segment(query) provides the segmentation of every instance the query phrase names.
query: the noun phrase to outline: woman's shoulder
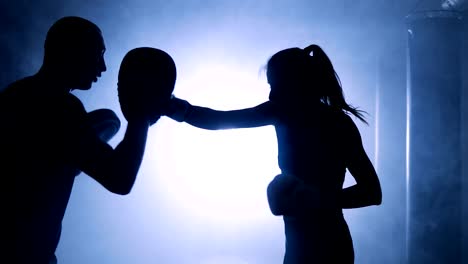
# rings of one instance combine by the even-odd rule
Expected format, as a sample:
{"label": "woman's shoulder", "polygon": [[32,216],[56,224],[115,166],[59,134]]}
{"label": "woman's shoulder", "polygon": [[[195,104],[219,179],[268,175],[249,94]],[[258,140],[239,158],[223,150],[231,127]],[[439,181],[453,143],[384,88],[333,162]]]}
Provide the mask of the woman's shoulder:
{"label": "woman's shoulder", "polygon": [[273,102],[271,101],[266,101],[252,108],[255,111],[261,113],[271,115],[269,114],[273,114],[278,111],[279,107]]}

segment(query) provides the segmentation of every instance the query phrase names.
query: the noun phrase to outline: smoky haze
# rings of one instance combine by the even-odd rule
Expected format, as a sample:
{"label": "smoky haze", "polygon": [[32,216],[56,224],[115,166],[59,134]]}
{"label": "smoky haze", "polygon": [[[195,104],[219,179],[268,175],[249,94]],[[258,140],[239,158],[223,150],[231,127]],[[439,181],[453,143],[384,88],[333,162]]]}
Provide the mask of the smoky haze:
{"label": "smoky haze", "polygon": [[[281,49],[297,46],[304,47],[312,43],[320,44],[330,57],[342,82],[346,98],[352,104],[368,112],[369,127],[357,122],[367,152],[377,169],[383,189],[383,204],[380,206],[344,211],[353,237],[357,263],[367,264],[379,263],[386,264],[403,263],[405,252],[405,194],[406,42],[405,15],[417,6],[417,1],[348,1],[344,0],[322,1],[213,1],[160,1],[124,0],[12,1],[2,0],[0,20],[2,27],[0,38],[1,56],[0,86],[4,87],[13,80],[35,73],[41,66],[45,34],[52,23],[60,17],[72,15],[81,16],[95,22],[102,30],[106,45],[107,70],[90,92],[77,92],[88,110],[99,108],[111,108],[124,120],[119,108],[116,88],[118,67],[125,53],[136,46],[151,46],[166,50],[174,59],[179,70],[175,93],[189,100],[223,108],[217,101],[229,101],[227,108],[250,106],[268,98],[265,86],[251,99],[248,91],[240,90],[241,97],[228,99],[223,88],[213,94],[197,92],[203,84],[190,82],[194,74],[207,66],[227,69],[226,77],[241,70],[243,76],[265,82],[258,74],[270,56]],[[169,164],[166,156],[176,144],[177,139],[165,137],[184,126],[164,119],[150,131],[147,151],[136,183],[130,195],[120,196],[109,193],[90,178],[82,174],[77,177],[63,224],[62,236],[57,252],[59,263],[132,263],[245,264],[282,263],[284,248],[284,233],[281,219],[270,214],[263,194],[269,179],[259,183],[255,190],[262,193],[253,197],[251,202],[242,201],[229,212],[217,212],[217,206],[203,212],[204,217],[192,214],[193,208],[201,208],[201,204],[191,204],[182,199],[184,183],[173,179],[176,166]],[[242,205],[257,204],[258,217],[254,220],[243,214]],[[266,164],[276,170],[276,152],[258,154],[267,156]],[[110,142],[115,146],[123,136],[122,131]],[[238,167],[251,166],[239,156]],[[210,199],[224,199],[222,190]],[[196,171],[189,177],[200,178],[204,172]],[[272,136],[272,130],[265,130],[260,136]],[[186,137],[195,137],[197,130],[190,130]],[[230,140],[230,135],[215,144]],[[201,160],[211,157],[200,153]],[[209,138],[203,144],[214,144]],[[214,85],[227,85],[222,80]],[[214,166],[205,160],[204,166]],[[190,157],[177,164],[190,161]],[[219,214],[228,214],[221,219]]]}

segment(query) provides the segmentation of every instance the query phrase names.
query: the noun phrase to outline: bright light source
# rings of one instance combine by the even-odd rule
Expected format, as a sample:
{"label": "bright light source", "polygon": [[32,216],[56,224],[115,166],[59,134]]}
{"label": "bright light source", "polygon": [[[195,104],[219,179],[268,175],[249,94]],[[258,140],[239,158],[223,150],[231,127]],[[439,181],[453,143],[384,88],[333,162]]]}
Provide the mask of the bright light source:
{"label": "bright light source", "polygon": [[221,263],[226,264],[248,264],[248,262],[241,259],[242,258],[236,257],[215,257],[211,258],[201,261],[200,264],[217,264]]}
{"label": "bright light source", "polygon": [[[153,148],[162,150],[153,157],[155,162],[147,161],[155,165],[152,169],[158,172],[157,183],[163,190],[174,209],[187,216],[201,218],[206,222],[229,227],[247,223],[251,225],[273,217],[269,211],[266,196],[267,183],[280,171],[277,164],[277,143],[273,126],[257,128],[210,131],[192,127],[185,123],[179,123],[164,118],[158,125],[159,134]],[[224,110],[251,107],[267,100],[268,88],[266,81],[259,78],[257,72],[247,73],[220,64],[209,67],[205,66],[191,75],[182,77],[175,90],[176,96],[187,99],[193,104]]]}

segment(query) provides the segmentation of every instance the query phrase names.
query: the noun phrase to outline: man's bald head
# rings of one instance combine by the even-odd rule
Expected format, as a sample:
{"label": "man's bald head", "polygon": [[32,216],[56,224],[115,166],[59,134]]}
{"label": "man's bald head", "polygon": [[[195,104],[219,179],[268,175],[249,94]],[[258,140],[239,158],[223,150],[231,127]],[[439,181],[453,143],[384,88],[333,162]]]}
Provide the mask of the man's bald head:
{"label": "man's bald head", "polygon": [[68,16],[70,17],[64,17],[58,20],[52,25],[47,34],[44,47],[46,60],[50,59],[50,60],[55,61],[58,59],[62,59],[71,55],[77,55],[77,53],[87,52],[88,50],[93,48],[102,38],[101,31],[98,26],[90,21],[80,17]]}
{"label": "man's bald head", "polygon": [[103,57],[105,46],[101,31],[97,25],[90,21],[80,17],[68,16],[57,20],[50,28],[47,34],[44,47],[44,66],[54,71],[57,75],[62,75],[69,81],[69,85],[77,89],[89,89],[92,82],[97,80],[106,69]]}

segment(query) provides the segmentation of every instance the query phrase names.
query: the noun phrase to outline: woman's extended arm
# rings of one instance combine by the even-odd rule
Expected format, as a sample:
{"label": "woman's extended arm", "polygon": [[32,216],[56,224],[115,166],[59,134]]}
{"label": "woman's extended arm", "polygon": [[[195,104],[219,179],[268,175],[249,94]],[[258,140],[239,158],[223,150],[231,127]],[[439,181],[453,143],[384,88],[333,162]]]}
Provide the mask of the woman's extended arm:
{"label": "woman's extended arm", "polygon": [[271,102],[266,102],[251,108],[242,109],[238,110],[222,111],[199,106],[192,105],[186,101],[174,97],[171,101],[167,115],[169,117],[180,122],[185,122],[193,126],[204,129],[212,130],[225,129],[258,127],[268,125],[272,125],[274,121],[273,107]]}

